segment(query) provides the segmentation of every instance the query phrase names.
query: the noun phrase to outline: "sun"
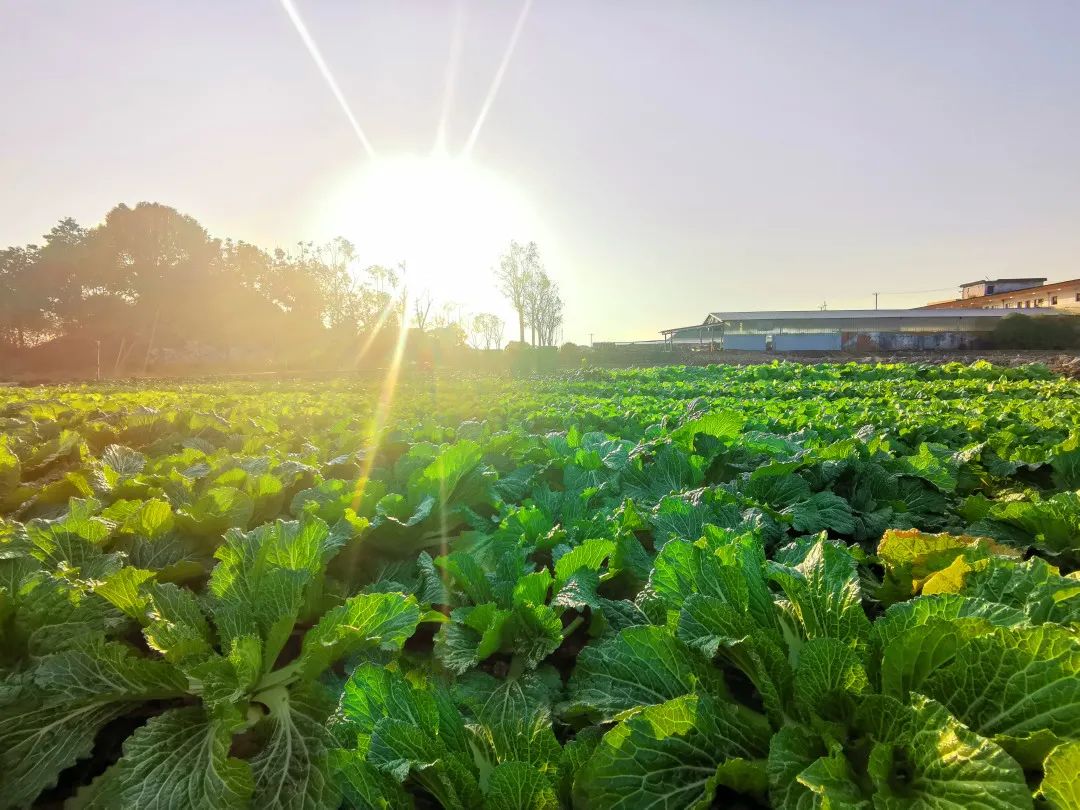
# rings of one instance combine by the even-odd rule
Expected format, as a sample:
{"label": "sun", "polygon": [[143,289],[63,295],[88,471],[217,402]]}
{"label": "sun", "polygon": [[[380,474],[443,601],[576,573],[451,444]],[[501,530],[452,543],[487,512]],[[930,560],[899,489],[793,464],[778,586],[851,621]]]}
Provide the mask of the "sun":
{"label": "sun", "polygon": [[400,262],[406,262],[406,279],[412,293],[427,291],[442,302],[455,302],[477,311],[498,302],[491,272],[510,241],[540,240],[540,222],[524,196],[497,175],[468,160],[434,155],[430,156],[379,157],[364,164],[354,175],[345,179],[325,207],[320,230],[344,236],[354,243],[361,263],[395,266]]}

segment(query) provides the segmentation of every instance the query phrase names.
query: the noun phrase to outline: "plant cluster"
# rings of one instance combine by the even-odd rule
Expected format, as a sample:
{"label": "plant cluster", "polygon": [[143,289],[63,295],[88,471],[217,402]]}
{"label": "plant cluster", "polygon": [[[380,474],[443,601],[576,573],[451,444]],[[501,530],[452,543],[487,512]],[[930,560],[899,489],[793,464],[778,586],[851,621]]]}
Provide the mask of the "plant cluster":
{"label": "plant cluster", "polygon": [[3,389],[0,407],[0,807],[143,808],[677,808],[1076,808],[1080,798],[1080,386],[1037,367],[776,364],[769,366],[578,372],[555,379],[419,378],[399,382],[390,419],[378,382],[218,384]]}

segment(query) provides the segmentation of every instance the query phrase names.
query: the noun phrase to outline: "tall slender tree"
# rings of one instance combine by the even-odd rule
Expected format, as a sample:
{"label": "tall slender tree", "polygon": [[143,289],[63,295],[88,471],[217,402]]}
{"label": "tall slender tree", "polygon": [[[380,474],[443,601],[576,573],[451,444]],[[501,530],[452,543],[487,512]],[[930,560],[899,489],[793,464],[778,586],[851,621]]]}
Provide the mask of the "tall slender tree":
{"label": "tall slender tree", "polygon": [[495,272],[499,291],[505,296],[518,316],[519,340],[524,344],[530,288],[534,278],[542,269],[537,245],[534,241],[524,245],[512,240],[508,249],[501,258],[499,267]]}

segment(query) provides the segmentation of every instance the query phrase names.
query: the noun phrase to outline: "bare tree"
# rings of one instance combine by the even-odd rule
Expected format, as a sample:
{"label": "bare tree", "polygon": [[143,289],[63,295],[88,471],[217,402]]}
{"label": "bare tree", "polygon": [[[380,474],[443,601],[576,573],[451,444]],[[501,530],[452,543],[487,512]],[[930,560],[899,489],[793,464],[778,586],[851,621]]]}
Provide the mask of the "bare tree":
{"label": "bare tree", "polygon": [[501,346],[505,325],[504,321],[496,315],[489,313],[482,313],[475,316],[472,321],[471,329],[476,348],[493,349],[499,349]]}
{"label": "bare tree", "polygon": [[525,343],[525,328],[530,285],[534,276],[542,271],[537,244],[530,241],[526,246],[511,240],[509,250],[500,258],[500,266],[495,272],[499,290],[508,300],[518,316],[519,340]]}
{"label": "bare tree", "polygon": [[464,330],[465,326],[465,319],[463,313],[463,309],[462,304],[450,301],[443,303],[439,311],[432,319],[433,326],[437,328],[443,328],[458,325]]}
{"label": "bare tree", "polygon": [[433,302],[429,291],[425,291],[412,299],[414,320],[416,327],[421,331],[425,331],[429,318]]}

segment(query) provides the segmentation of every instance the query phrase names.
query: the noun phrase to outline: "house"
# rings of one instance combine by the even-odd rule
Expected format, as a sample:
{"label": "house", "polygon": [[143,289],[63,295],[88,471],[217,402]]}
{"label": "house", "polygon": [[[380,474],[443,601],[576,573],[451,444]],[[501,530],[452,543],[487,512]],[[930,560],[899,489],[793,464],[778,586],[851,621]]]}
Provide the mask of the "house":
{"label": "house", "polygon": [[1036,309],[1069,310],[1080,311],[1080,278],[1046,284],[1043,278],[1024,279],[1001,279],[972,282],[961,285],[961,298],[930,303],[920,309],[1019,309],[1023,310]]}

